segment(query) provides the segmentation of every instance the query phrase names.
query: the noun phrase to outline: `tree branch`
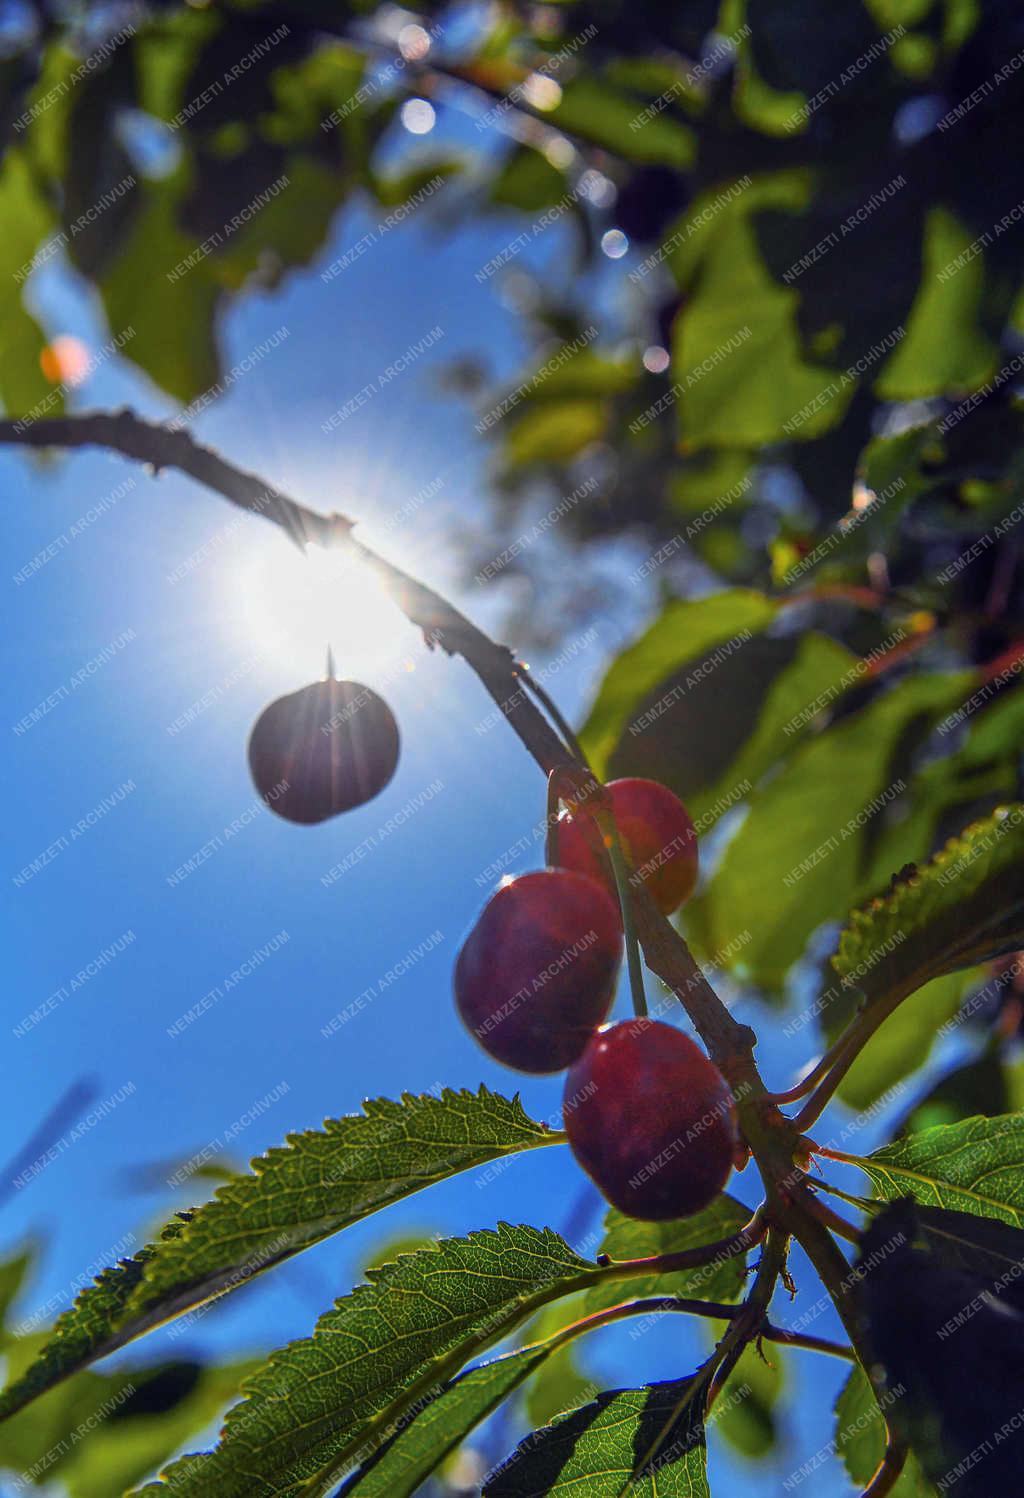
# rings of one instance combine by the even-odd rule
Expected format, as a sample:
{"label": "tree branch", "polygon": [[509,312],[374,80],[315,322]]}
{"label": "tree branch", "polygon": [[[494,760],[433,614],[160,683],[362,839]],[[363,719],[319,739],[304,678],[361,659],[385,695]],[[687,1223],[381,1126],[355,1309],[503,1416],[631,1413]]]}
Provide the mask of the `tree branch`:
{"label": "tree branch", "polygon": [[[449,655],[459,655],[468,663],[544,774],[565,763],[566,750],[560,738],[521,684],[513,651],[493,641],[443,597],[367,547],[351,534],[355,522],[340,513],[325,515],[307,508],[258,476],[235,466],[214,450],[196,442],[188,430],[144,420],[126,408],[114,413],[96,413],[43,419],[0,421],[0,444],[67,449],[100,446],[149,465],[156,472],[169,467],[185,473],[239,507],[279,525],[299,547],[310,544],[348,547],[373,570],[395,602],[431,645],[439,644]],[[661,913],[642,884],[632,892],[636,923],[648,965],[678,996],[713,1057],[724,1070],[739,1056],[749,1058],[754,1036],[748,1028],[737,1024],[714,992],[680,934]]]}

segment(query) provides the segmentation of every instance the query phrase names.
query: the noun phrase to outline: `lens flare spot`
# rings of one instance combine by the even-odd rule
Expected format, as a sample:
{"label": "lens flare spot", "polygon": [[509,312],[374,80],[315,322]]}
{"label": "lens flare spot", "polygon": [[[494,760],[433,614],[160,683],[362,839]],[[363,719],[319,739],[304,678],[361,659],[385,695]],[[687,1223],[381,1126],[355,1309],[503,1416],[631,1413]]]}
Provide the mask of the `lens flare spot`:
{"label": "lens flare spot", "polygon": [[79,339],[71,335],[60,335],[40,351],[39,361],[42,372],[49,384],[75,386],[85,380],[89,367],[89,353],[85,344]]}
{"label": "lens flare spot", "polygon": [[433,128],[436,121],[436,113],[434,107],[426,100],[420,98],[408,99],[403,105],[400,114],[401,122],[405,129],[415,135],[428,134]]}

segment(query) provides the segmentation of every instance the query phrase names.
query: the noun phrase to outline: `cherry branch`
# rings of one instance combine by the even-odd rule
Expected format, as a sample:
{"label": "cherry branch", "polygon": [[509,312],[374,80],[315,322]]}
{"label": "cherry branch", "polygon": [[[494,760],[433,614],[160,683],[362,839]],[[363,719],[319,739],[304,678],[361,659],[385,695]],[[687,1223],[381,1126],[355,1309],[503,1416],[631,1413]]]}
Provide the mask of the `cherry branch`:
{"label": "cherry branch", "polygon": [[716,1350],[715,1368],[706,1399],[705,1417],[709,1412],[739,1360],[748,1342],[764,1333],[768,1310],[779,1278],[784,1274],[789,1242],[788,1232],[770,1229],[767,1234],[753,1285],[728,1327]]}
{"label": "cherry branch", "polygon": [[[590,770],[567,758],[567,746],[523,684],[521,665],[509,648],[496,643],[442,596],[352,536],[355,521],[339,513],[325,514],[309,509],[257,475],[237,467],[181,429],[144,420],[128,410],[39,420],[0,420],[0,444],[44,449],[98,446],[146,464],[154,472],[176,468],[244,510],[278,525],[301,548],[309,544],[347,549],[372,569],[396,605],[423,634],[426,644],[465,659],[545,776],[556,770],[574,773],[587,794],[604,794]],[[732,1365],[745,1343],[761,1329],[790,1234],[801,1242],[829,1290],[859,1358],[860,1338],[844,1278],[847,1267],[828,1229],[812,1212],[806,1180],[793,1167],[800,1126],[782,1115],[764,1087],[753,1058],[754,1032],[735,1021],[707,980],[682,937],[656,905],[642,881],[631,882],[630,901],[647,965],[678,997],[712,1057],[731,1085],[745,1136],[769,1193],[764,1212],[732,1239],[648,1263],[658,1273],[744,1252],[764,1237],[766,1227],[776,1225],[744,1314],[732,1319],[721,1345],[718,1366]],[[610,1263],[598,1271],[601,1278],[629,1278],[639,1268]]]}
{"label": "cherry branch", "polygon": [[[239,507],[279,525],[298,546],[348,547],[373,570],[398,607],[423,633],[428,646],[439,645],[450,655],[460,655],[470,666],[545,775],[565,762],[565,745],[523,687],[516,657],[510,649],[495,642],[443,597],[352,536],[354,521],[340,513],[324,514],[308,508],[257,475],[235,466],[214,450],[196,442],[188,430],[147,421],[127,409],[113,413],[95,413],[44,419],[0,421],[0,444],[69,449],[99,446],[148,465],[156,473],[170,467],[185,473]],[[736,1023],[711,987],[683,939],[640,884],[631,893],[638,932],[650,968],[677,994],[713,1057],[720,1065],[744,1054],[749,1057],[754,1037],[749,1029]]]}

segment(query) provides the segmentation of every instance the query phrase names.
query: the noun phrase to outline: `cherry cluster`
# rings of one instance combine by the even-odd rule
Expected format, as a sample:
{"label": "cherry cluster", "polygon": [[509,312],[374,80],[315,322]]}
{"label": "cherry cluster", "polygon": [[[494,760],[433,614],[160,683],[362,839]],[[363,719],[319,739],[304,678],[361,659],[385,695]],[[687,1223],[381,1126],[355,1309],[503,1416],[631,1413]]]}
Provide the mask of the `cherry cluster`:
{"label": "cherry cluster", "polygon": [[[509,1066],[532,1074],[568,1070],[563,1103],[564,1127],[576,1158],[611,1203],[632,1216],[652,1220],[686,1217],[704,1208],[721,1192],[732,1169],[738,1138],[731,1092],[721,1074],[693,1041],[670,1025],[642,1017],[606,1026],[623,956],[623,928],[610,850],[595,818],[579,806],[559,817],[552,842],[553,866],[503,881],[487,903],[460,951],[455,971],[455,998],[462,1020],[490,1056]],[[665,915],[677,909],[692,893],[698,873],[697,833],[685,807],[669,790],[653,781],[630,778],[606,786],[608,806],[632,880],[641,880]]]}
{"label": "cherry cluster", "polygon": [[[736,1155],[737,1131],[732,1096],[723,1076],[692,1040],[667,1024],[642,1017],[606,1026],[622,962],[624,939],[619,887],[608,844],[595,816],[576,802],[558,817],[551,842],[551,867],[501,882],[460,950],[455,971],[455,998],[461,1018],[486,1051],[503,1064],[532,1074],[568,1070],[563,1107],[565,1130],[576,1158],[612,1204],[635,1217],[661,1221],[699,1212],[723,1190]],[[400,733],[390,708],[371,688],[336,678],[329,676],[268,704],[251,731],[247,755],[255,785],[274,812],[292,822],[313,825],[371,800],[390,782],[398,762]],[[631,879],[641,881],[665,915],[688,900],[698,876],[697,834],[686,808],[668,789],[650,780],[630,778],[606,786],[606,805]]]}

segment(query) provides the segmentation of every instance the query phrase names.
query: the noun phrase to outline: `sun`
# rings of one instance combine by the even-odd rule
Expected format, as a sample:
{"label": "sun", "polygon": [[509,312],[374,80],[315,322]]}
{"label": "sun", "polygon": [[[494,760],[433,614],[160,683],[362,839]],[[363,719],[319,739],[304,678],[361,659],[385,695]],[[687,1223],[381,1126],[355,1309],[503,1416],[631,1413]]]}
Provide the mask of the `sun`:
{"label": "sun", "polygon": [[365,563],[343,547],[327,548],[308,543],[301,551],[292,545],[283,547],[279,544],[260,548],[243,563],[232,588],[237,606],[235,618],[253,652],[263,657],[270,667],[289,666],[303,678],[314,679],[325,673],[328,648],[332,651],[338,676],[375,680],[412,669],[415,632]]}

